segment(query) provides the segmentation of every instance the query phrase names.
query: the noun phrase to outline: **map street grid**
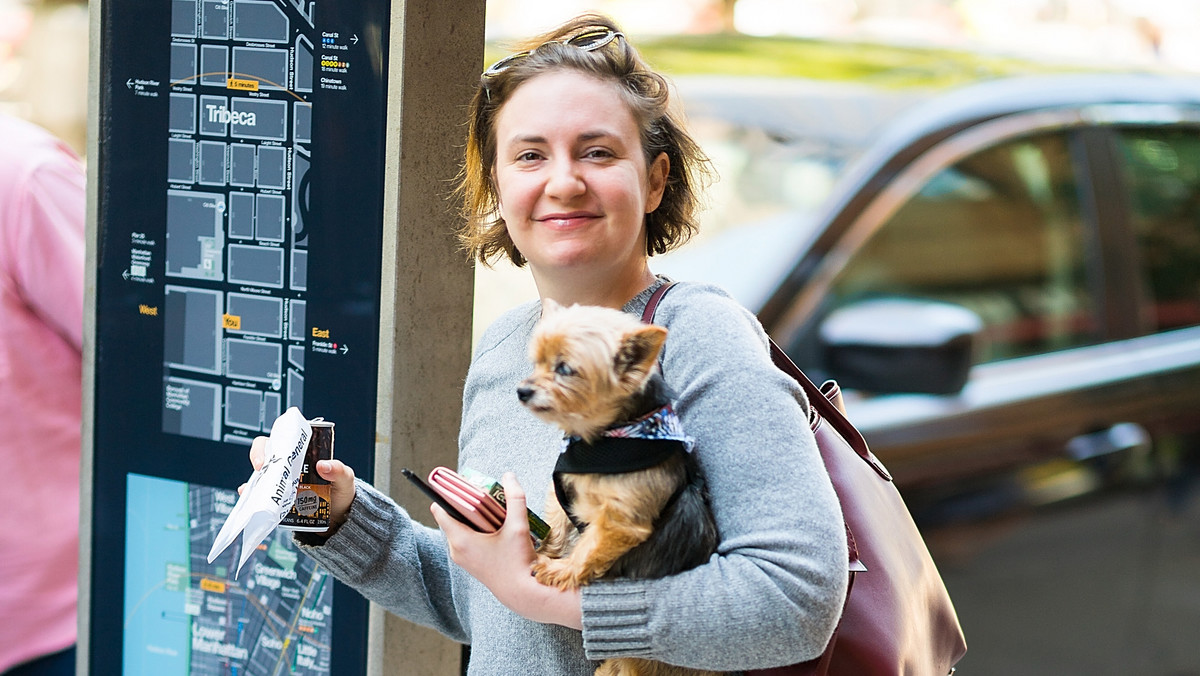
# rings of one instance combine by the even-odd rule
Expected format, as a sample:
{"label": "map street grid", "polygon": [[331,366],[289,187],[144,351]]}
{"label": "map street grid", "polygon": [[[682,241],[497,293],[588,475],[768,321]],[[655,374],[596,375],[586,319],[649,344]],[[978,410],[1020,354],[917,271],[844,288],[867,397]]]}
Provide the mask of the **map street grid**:
{"label": "map street grid", "polygon": [[[164,307],[163,432],[246,445],[289,406],[303,407],[308,245],[306,226],[309,170],[311,163],[314,40],[318,39],[314,21],[315,3],[292,0],[172,0],[170,51]],[[145,266],[130,267],[134,276],[147,274]]]}
{"label": "map street grid", "polygon": [[[308,172],[311,165],[314,41],[326,51],[339,48],[315,31],[315,3],[302,0],[171,0],[168,87],[165,243],[134,231],[127,280],[153,284],[152,259],[164,251],[162,290],[163,353],[162,432],[246,446],[289,406],[303,407],[306,348]],[[127,475],[124,607],[123,673],[162,676],[313,676],[330,674],[333,578],[296,550],[289,531],[275,530],[235,580],[233,573],[240,546],[232,546],[210,566],[206,554],[238,496],[233,491],[131,473]],[[131,79],[125,85],[137,96],[158,97],[159,80]],[[144,303],[139,312],[158,316],[158,308]]]}

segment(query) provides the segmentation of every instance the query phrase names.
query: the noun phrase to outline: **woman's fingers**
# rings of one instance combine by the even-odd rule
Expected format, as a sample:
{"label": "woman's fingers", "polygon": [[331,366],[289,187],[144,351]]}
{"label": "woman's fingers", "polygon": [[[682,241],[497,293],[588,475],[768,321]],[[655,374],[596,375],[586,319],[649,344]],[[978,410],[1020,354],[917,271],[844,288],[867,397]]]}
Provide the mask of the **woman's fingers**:
{"label": "woman's fingers", "polygon": [[513,472],[505,472],[501,478],[501,483],[504,488],[506,505],[505,527],[509,525],[512,520],[518,520],[528,530],[528,524],[525,492]]}
{"label": "woman's fingers", "polygon": [[330,518],[331,528],[325,533],[330,534],[340,526],[346,519],[355,495],[355,475],[353,469],[341,461],[334,459],[332,460],[321,460],[317,462],[316,469],[319,476],[331,483],[331,513]]}
{"label": "woman's fingers", "polygon": [[538,622],[550,622],[578,629],[583,626],[580,596],[578,590],[564,591],[539,584],[530,572],[535,558],[526,515],[526,495],[514,474],[506,473],[500,478],[505,491],[507,510],[505,522],[499,531],[487,534],[479,533],[457,521],[438,505],[431,505],[431,512],[444,534],[452,560],[491,590],[500,602],[522,616]]}
{"label": "woman's fingers", "polygon": [[[253,440],[249,453],[249,457],[253,470],[256,471],[260,469],[265,461],[266,447],[268,437],[260,436]],[[240,496],[243,492],[248,484],[244,483],[238,487],[237,491]]]}
{"label": "woman's fingers", "polygon": [[254,470],[261,469],[266,457],[266,446],[269,438],[264,436],[259,436],[254,439],[251,446],[249,454],[250,461]]}
{"label": "woman's fingers", "polygon": [[[320,460],[316,466],[317,474],[331,483],[331,500],[330,529],[326,531],[326,535],[330,534],[346,520],[350,507],[355,495],[355,474],[351,467],[338,460]],[[251,463],[255,471],[259,470],[265,461],[268,437],[260,436],[253,440],[249,454]],[[239,495],[245,490],[246,484],[242,484],[238,489]]]}

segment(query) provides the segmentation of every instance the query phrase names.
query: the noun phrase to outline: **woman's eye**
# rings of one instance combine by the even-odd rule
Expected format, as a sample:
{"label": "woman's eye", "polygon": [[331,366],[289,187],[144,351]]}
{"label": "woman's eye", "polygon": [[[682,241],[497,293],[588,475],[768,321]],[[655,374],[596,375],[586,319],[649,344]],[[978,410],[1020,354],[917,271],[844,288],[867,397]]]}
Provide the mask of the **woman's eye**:
{"label": "woman's eye", "polygon": [[554,371],[557,375],[569,377],[574,375],[575,371],[564,362],[561,361],[556,364]]}
{"label": "woman's eye", "polygon": [[537,153],[532,151],[528,151],[518,155],[517,160],[523,162],[531,162],[540,159],[540,155]]}
{"label": "woman's eye", "polygon": [[604,159],[612,157],[613,155],[609,150],[600,148],[588,150],[585,154],[586,157],[596,159]]}

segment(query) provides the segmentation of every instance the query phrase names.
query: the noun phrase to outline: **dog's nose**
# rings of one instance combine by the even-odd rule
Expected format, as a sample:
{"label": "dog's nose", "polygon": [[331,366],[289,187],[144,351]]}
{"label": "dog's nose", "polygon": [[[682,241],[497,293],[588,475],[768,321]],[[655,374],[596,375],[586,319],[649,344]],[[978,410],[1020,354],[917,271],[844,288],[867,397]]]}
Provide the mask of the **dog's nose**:
{"label": "dog's nose", "polygon": [[527,402],[534,396],[534,389],[526,386],[519,386],[517,389],[517,396],[522,403]]}

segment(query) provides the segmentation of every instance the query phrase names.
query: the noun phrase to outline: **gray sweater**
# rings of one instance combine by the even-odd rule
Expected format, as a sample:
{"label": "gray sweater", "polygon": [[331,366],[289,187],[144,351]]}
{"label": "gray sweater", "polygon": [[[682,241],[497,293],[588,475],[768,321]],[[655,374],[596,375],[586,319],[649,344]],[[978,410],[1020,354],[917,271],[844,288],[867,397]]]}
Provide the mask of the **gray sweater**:
{"label": "gray sweater", "polygon": [[[807,425],[802,391],[771,363],[762,329],[753,316],[716,287],[685,283],[670,291],[658,309],[655,321],[670,330],[661,361],[666,382],[678,396],[677,409],[705,474],[721,539],[717,553],[706,564],[676,576],[646,581],[620,579],[593,583],[582,590],[583,632],[528,621],[505,608],[479,583],[450,561],[440,530],[420,526],[387,497],[360,481],[347,522],[322,545],[303,549],[337,577],[392,612],[473,646],[469,674],[536,674],[591,675],[597,660],[622,656],[644,657],[691,667],[733,671],[795,663],[819,655],[838,620],[847,584],[846,538],[839,505]],[[513,470],[527,493],[529,506],[540,512],[551,485],[551,472],[561,446],[561,433],[521,408],[514,390],[529,371],[527,343],[541,308],[533,301],[503,314],[483,335],[466,380],[459,463],[496,477]],[[624,310],[640,315],[654,286],[629,301]]]}

